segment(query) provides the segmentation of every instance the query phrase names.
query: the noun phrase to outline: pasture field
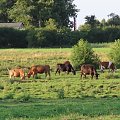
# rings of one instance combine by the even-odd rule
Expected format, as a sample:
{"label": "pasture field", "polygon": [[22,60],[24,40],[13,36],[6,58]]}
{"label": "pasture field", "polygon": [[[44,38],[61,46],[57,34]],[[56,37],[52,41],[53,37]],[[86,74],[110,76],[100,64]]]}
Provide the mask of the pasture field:
{"label": "pasture field", "polygon": [[[49,120],[77,120],[81,119],[88,120],[111,120],[109,119],[120,120],[120,71],[118,70],[114,73],[108,73],[107,69],[104,73],[100,73],[99,69],[100,76],[98,80],[93,79],[92,81],[88,75],[86,79],[81,79],[79,71],[77,71],[77,75],[72,75],[72,72],[67,76],[64,72],[60,76],[55,74],[55,68],[57,63],[62,63],[67,60],[70,60],[71,48],[54,48],[50,49],[0,49],[0,108],[0,120],[34,120],[38,119]],[[7,68],[22,67],[29,67],[38,64],[49,64],[51,67],[51,80],[47,79],[44,74],[39,75],[34,79],[31,77],[30,79],[26,78],[26,80],[21,82],[20,78],[16,78],[16,81],[9,79]],[[99,55],[101,60],[109,60],[108,55],[110,48],[101,48],[97,47],[93,49],[95,53]],[[27,75],[28,70],[24,69]]]}

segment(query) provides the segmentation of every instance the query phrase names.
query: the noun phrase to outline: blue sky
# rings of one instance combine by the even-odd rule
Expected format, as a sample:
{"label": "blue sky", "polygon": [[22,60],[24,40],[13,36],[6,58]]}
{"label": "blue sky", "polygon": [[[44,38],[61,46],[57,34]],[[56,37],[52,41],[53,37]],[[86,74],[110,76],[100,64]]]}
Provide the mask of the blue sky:
{"label": "blue sky", "polygon": [[89,16],[94,15],[96,16],[96,20],[97,18],[100,22],[104,17],[107,21],[108,17],[108,15],[111,13],[116,13],[114,14],[120,15],[120,0],[74,0],[74,2],[73,3],[78,7],[76,8],[81,10],[78,12],[77,21],[77,28],[80,25],[84,24],[85,20],[85,18],[84,20],[85,16]]}

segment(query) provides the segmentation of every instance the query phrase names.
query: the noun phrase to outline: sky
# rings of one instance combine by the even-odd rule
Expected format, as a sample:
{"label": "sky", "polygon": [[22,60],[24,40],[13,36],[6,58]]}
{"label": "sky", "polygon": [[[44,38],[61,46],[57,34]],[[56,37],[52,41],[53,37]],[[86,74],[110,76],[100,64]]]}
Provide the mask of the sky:
{"label": "sky", "polygon": [[74,0],[73,4],[74,3],[77,7],[76,8],[80,10],[77,14],[78,14],[77,17],[76,21],[77,27],[77,29],[80,25],[84,24],[85,20],[84,18],[87,16],[95,15],[96,19],[98,19],[100,21],[104,18],[106,20],[108,19],[108,15],[111,13],[114,13],[120,16],[120,0]]}

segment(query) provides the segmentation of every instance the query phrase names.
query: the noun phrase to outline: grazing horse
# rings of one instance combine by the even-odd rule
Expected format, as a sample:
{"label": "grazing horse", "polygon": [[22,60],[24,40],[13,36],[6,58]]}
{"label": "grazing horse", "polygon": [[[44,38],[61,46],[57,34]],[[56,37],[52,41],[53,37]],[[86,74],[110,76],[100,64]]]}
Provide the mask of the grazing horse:
{"label": "grazing horse", "polygon": [[96,70],[94,66],[95,65],[87,64],[83,64],[80,69],[81,75],[81,79],[83,74],[84,75],[86,79],[86,75],[91,75],[92,80],[94,75],[96,78],[97,79],[98,79],[98,75],[99,75]]}
{"label": "grazing horse", "polygon": [[23,70],[24,69],[19,68],[15,68],[10,70],[11,69],[6,68],[8,69],[10,80],[13,76],[15,80],[15,77],[21,77],[21,80],[25,79],[25,74]]}
{"label": "grazing horse", "polygon": [[100,68],[101,72],[104,72],[104,69],[109,69],[110,72],[110,69],[113,73],[114,72],[116,68],[114,64],[115,63],[108,61],[110,62],[100,62]]}
{"label": "grazing horse", "polygon": [[55,76],[58,71],[59,75],[60,75],[61,70],[63,72],[67,72],[68,75],[70,71],[71,73],[72,71],[73,75],[76,75],[76,72],[73,67],[70,63],[69,61],[65,61],[62,65],[62,63],[58,63],[56,69]]}
{"label": "grazing horse", "polygon": [[36,66],[32,66],[29,70],[27,75],[29,79],[30,78],[32,74],[33,77],[33,79],[36,74],[37,76],[37,72],[38,73],[42,74],[45,73],[45,77],[49,76],[49,80],[50,78],[50,66],[48,65],[34,65]]}

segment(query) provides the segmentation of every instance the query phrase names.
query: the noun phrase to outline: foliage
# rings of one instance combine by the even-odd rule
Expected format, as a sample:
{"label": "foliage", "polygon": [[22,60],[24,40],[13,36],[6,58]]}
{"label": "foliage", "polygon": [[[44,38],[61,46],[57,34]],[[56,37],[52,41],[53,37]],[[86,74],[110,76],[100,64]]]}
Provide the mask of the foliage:
{"label": "foliage", "polygon": [[3,23],[6,22],[10,22],[13,21],[9,18],[8,17],[8,11],[13,5],[15,1],[16,0],[0,0],[0,20],[1,24],[3,21]]}
{"label": "foliage", "polygon": [[70,17],[75,17],[78,11],[76,8],[75,4],[73,4],[73,0],[60,0],[62,1],[56,0],[51,0],[47,1],[41,0],[37,1],[29,0],[9,0],[11,1],[6,0],[2,1],[0,1],[1,8],[0,9],[0,16],[3,17],[0,21],[5,22],[9,22],[10,19],[12,23],[13,22],[20,22],[22,21],[26,27],[32,27],[30,26],[41,27],[45,27],[45,24],[50,18],[55,19],[59,27],[64,27],[62,26],[71,27],[71,22]]}
{"label": "foliage", "polygon": [[[19,22],[23,22],[24,24],[24,26],[29,27],[31,26],[32,18],[32,16],[30,14],[34,7],[33,5],[32,7],[32,3],[30,1],[26,0],[27,1],[23,0],[17,0],[16,2],[12,7],[11,9],[10,7],[8,14],[9,14],[9,18],[10,18],[14,21]],[[21,14],[18,14],[19,13]]]}
{"label": "foliage", "polygon": [[53,30],[57,30],[57,26],[58,26],[54,19],[52,19],[50,18],[47,22],[46,20],[45,27],[46,29]]}
{"label": "foliage", "polygon": [[119,39],[120,33],[120,28],[118,25],[117,27],[113,26],[100,27],[92,28],[88,25],[85,24],[85,25],[80,26],[79,28],[80,34],[83,36],[80,36],[84,39],[85,39],[89,40],[87,41],[91,43],[96,43],[109,42],[113,42],[116,40],[114,39]]}
{"label": "foliage", "polygon": [[29,30],[29,31],[26,38],[28,42],[28,47],[70,47],[75,44],[76,44],[78,40],[80,37],[79,31],[72,31],[68,28],[65,27],[60,29],[56,29],[55,26],[48,25],[44,28],[40,28],[34,29]]}
{"label": "foliage", "polygon": [[95,64],[99,63],[99,61],[98,56],[95,55],[93,50],[92,50],[91,46],[88,42],[83,39],[79,39],[81,40],[76,44],[78,45],[74,45],[73,48],[72,55],[71,56],[71,60],[76,68],[79,68],[80,65],[85,63],[90,64]]}
{"label": "foliage", "polygon": [[3,48],[12,48],[10,47],[14,48],[18,47],[16,48],[23,48],[27,47],[27,42],[25,38],[26,36],[26,32],[28,31],[22,31],[10,28],[0,28],[0,47]]}
{"label": "foliage", "polygon": [[30,30],[28,33],[26,38],[28,42],[28,47],[39,47],[37,48],[42,47],[46,47],[55,46],[57,42],[56,36],[57,32],[56,30],[47,30],[46,28],[44,29],[40,29]]}
{"label": "foliage", "polygon": [[[76,44],[80,39],[84,39],[88,41],[90,43],[96,43],[113,42],[116,40],[114,39],[119,39],[120,33],[120,27],[111,26],[102,28],[97,28],[91,29],[91,27],[89,25],[81,26],[81,30],[72,31],[72,30],[66,27],[59,28],[58,30],[57,25],[57,24],[54,19],[49,19],[49,21],[46,21],[46,27],[38,28],[33,28],[25,30],[18,30],[10,28],[0,28],[0,38],[1,36],[0,43],[0,47],[5,48],[9,47],[11,48],[15,48],[36,47],[34,48],[39,47],[71,47]],[[7,32],[7,36],[6,34]]]}
{"label": "foliage", "polygon": [[90,15],[92,16],[87,16],[85,17],[86,21],[85,24],[87,24],[91,26],[91,28],[93,28],[97,26],[99,26],[100,23],[97,19],[96,21],[95,15]]}
{"label": "foliage", "polygon": [[115,26],[119,26],[120,24],[120,16],[114,13],[112,13],[107,16],[111,17],[107,20],[107,25]]}
{"label": "foliage", "polygon": [[111,46],[111,50],[109,54],[110,57],[113,62],[119,67],[120,67],[120,39],[116,39],[118,40],[115,40],[114,44]]}

